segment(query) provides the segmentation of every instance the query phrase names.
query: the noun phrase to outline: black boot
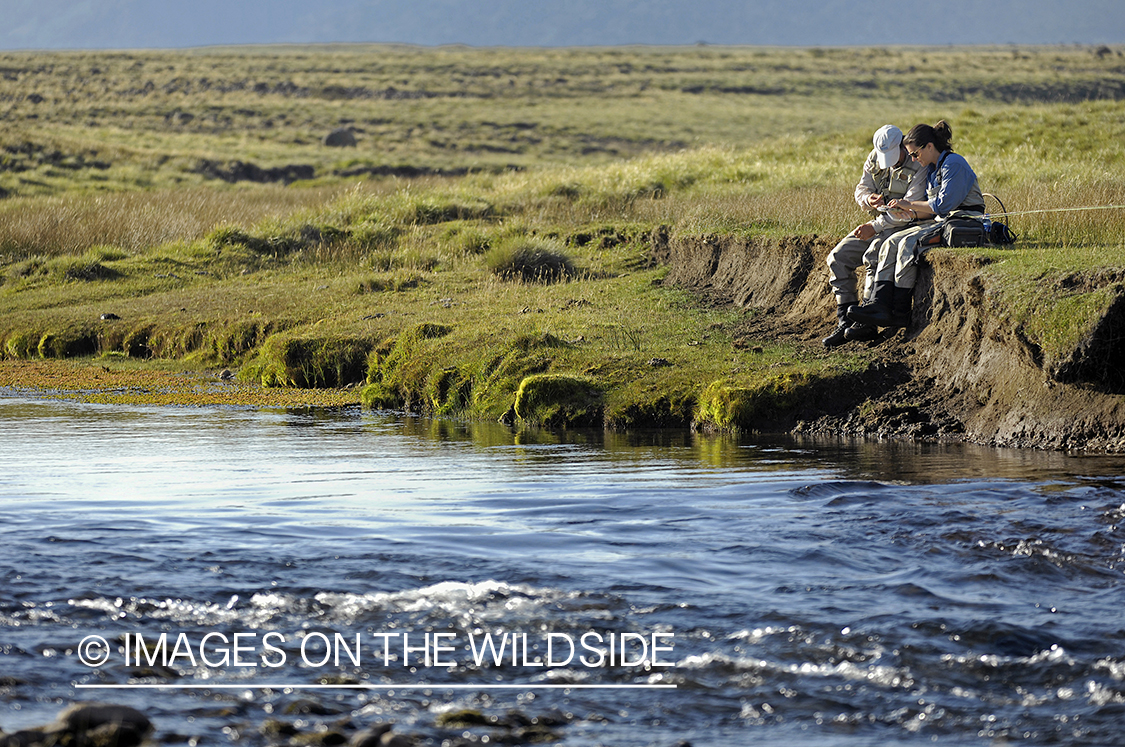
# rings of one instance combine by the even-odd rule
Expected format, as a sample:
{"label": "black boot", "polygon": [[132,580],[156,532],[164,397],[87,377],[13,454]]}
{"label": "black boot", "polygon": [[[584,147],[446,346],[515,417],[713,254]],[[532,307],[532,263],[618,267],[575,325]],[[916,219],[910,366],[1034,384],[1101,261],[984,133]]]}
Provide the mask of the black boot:
{"label": "black boot", "polygon": [[879,327],[891,326],[892,309],[895,287],[893,281],[875,282],[871,299],[863,305],[851,307],[847,313],[847,318],[853,322]]}
{"label": "black boot", "polygon": [[865,342],[869,342],[875,340],[878,336],[878,329],[871,325],[859,323],[853,323],[845,332],[845,336],[848,341]]}
{"label": "black boot", "polygon": [[909,288],[900,288],[896,286],[892,297],[891,322],[889,326],[896,327],[907,327],[910,325],[912,314],[913,287]]}
{"label": "black boot", "polygon": [[854,304],[839,304],[837,310],[837,326],[832,334],[822,340],[824,347],[830,350],[843,344],[847,341],[846,335],[846,331],[850,323],[847,318],[847,311]]}

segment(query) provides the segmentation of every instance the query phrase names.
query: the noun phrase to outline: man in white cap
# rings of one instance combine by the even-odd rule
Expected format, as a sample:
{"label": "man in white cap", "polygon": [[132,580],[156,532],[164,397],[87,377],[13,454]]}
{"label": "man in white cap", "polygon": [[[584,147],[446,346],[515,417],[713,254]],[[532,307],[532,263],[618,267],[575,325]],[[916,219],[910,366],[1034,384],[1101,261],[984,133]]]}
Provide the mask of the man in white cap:
{"label": "man in white cap", "polygon": [[911,158],[902,144],[903,134],[895,125],[883,125],[873,136],[873,147],[864,164],[861,178],[855,189],[854,197],[859,206],[871,214],[872,220],[857,227],[830,252],[827,258],[830,280],[837,303],[837,327],[823,342],[826,348],[833,348],[852,340],[873,340],[877,335],[877,328],[851,322],[846,317],[847,309],[859,302],[856,287],[855,270],[863,262],[867,267],[864,292],[865,300],[871,293],[875,268],[878,262],[877,247],[883,239],[914,224],[907,213],[888,211],[886,205],[893,199],[915,200],[925,198],[927,170]]}

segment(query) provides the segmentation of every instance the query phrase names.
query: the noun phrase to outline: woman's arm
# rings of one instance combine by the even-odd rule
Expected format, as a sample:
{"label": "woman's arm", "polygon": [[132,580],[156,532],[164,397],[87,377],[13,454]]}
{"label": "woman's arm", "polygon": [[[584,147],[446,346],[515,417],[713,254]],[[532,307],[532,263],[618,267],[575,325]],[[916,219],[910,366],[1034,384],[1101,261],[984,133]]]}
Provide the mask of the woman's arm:
{"label": "woman's arm", "polygon": [[924,201],[911,201],[903,199],[897,199],[890,202],[887,206],[892,209],[900,209],[909,213],[912,220],[923,220],[934,216],[935,214],[929,203]]}
{"label": "woman's arm", "polygon": [[955,154],[951,153],[941,161],[940,182],[940,187],[937,195],[931,199],[929,205],[931,212],[940,215],[946,215],[955,210],[965,201],[977,180],[977,176],[965,159]]}

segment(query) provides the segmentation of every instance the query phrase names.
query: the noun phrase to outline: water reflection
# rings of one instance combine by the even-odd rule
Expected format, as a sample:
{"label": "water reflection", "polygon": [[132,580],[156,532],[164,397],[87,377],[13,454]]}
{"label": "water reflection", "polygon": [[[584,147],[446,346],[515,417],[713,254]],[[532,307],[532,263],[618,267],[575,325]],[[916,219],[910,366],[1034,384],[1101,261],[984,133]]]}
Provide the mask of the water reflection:
{"label": "water reflection", "polygon": [[219,463],[234,453],[260,458],[263,463],[284,462],[286,446],[270,444],[275,434],[287,433],[295,453],[324,458],[358,456],[371,459],[420,451],[436,453],[453,446],[458,454],[502,454],[512,467],[556,465],[561,471],[577,464],[646,465],[644,469],[733,470],[740,472],[783,473],[808,470],[833,472],[835,478],[890,482],[933,483],[982,478],[1034,481],[1101,479],[1112,485],[1125,470],[1120,456],[1077,456],[1059,452],[993,448],[969,444],[930,444],[779,437],[736,438],[672,430],[614,433],[595,430],[550,431],[535,429],[515,429],[499,424],[420,419],[348,409],[255,410],[235,408],[153,408],[65,403],[0,398],[0,428],[21,447],[9,457],[22,453],[33,459],[51,458],[36,450],[41,439],[69,441],[66,456],[93,459],[111,468],[123,450],[160,450],[170,472],[177,467],[177,454],[190,461],[213,455]]}
{"label": "water reflection", "polygon": [[[957,443],[945,444],[776,436],[741,438],[670,429],[621,433],[583,430],[551,431],[536,429],[515,430],[501,424],[427,420],[415,418],[393,419],[403,434],[441,442],[467,442],[481,448],[512,446],[562,446],[583,447],[603,453],[607,460],[668,459],[719,469],[752,469],[770,472],[812,469],[842,470],[845,478],[899,482],[941,482],[982,477],[1026,481],[1053,479],[1116,477],[1125,473],[1125,461],[1119,456],[1070,454],[1054,451],[1002,448]],[[389,422],[373,415],[383,428]]]}

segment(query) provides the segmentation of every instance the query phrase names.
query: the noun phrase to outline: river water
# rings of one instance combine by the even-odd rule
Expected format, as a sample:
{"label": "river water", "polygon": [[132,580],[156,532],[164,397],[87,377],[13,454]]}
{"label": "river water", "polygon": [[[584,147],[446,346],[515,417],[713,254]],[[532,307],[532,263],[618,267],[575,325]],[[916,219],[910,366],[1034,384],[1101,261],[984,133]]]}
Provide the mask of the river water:
{"label": "river water", "polygon": [[720,439],[689,434],[516,433],[499,425],[426,421],[370,412],[126,407],[0,397],[0,729],[9,732],[50,721],[68,702],[90,700],[133,705],[153,719],[156,742],[183,744],[334,744],[371,724],[389,722],[421,744],[700,745],[1123,744],[1125,737],[1125,468],[1120,459],[958,446]]}

